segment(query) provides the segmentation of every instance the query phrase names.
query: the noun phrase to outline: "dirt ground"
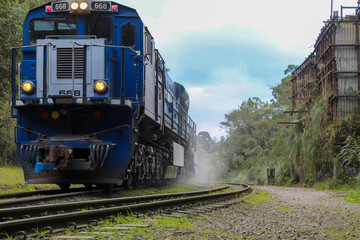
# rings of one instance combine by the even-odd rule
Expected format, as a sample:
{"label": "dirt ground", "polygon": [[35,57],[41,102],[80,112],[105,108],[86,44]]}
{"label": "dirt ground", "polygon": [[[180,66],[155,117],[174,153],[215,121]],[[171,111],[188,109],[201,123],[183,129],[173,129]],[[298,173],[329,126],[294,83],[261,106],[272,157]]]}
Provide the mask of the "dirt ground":
{"label": "dirt ground", "polygon": [[258,203],[242,203],[234,205],[228,208],[220,209],[207,213],[208,217],[199,221],[195,220],[194,224],[203,229],[213,229],[212,234],[196,236],[196,235],[189,236],[190,238],[207,239],[360,239],[360,205],[351,204],[344,201],[344,194],[327,191],[320,191],[312,189],[300,188],[288,188],[271,186],[253,187],[268,192],[271,200]]}

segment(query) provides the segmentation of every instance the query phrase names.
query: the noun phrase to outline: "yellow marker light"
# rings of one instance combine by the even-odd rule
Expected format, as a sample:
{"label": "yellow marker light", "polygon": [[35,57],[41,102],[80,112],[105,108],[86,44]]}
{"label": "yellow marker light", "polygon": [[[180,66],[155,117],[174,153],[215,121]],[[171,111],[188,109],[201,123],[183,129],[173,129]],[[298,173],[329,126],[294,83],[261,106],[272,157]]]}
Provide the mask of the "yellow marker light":
{"label": "yellow marker light", "polygon": [[33,82],[29,81],[26,81],[22,83],[21,88],[24,93],[29,95],[32,94],[35,89],[35,86]]}
{"label": "yellow marker light", "polygon": [[108,88],[106,83],[104,81],[100,80],[99,80],[95,82],[94,87],[95,91],[100,94],[105,94],[107,90],[107,88]]}
{"label": "yellow marker light", "polygon": [[88,8],[88,3],[86,2],[82,2],[80,5],[80,9],[84,11],[86,11]]}
{"label": "yellow marker light", "polygon": [[57,111],[52,111],[51,114],[52,119],[56,120],[57,119],[59,118],[59,112]]}
{"label": "yellow marker light", "polygon": [[71,10],[75,11],[78,10],[79,6],[80,5],[76,2],[72,2],[74,3],[71,3],[70,8],[71,6]]}

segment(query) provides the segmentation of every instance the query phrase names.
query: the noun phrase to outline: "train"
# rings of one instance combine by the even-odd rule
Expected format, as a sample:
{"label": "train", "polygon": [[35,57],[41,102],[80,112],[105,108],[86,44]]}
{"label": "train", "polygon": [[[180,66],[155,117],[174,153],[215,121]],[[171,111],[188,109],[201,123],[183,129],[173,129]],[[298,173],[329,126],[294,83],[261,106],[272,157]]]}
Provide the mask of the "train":
{"label": "train", "polygon": [[115,185],[123,185],[127,187],[166,181],[170,179],[188,178],[195,173],[196,125],[189,115],[190,100],[189,95],[184,86],[172,80],[164,60],[159,51],[155,47],[155,41],[149,30],[144,24],[136,10],[112,1],[72,0],[59,0],[42,5],[29,11],[23,25],[23,46],[12,46],[12,81],[11,115],[17,122],[15,130],[16,154],[23,169],[25,182],[29,184],[56,184],[65,191],[73,184],[80,184],[90,187],[95,185],[110,188]]}

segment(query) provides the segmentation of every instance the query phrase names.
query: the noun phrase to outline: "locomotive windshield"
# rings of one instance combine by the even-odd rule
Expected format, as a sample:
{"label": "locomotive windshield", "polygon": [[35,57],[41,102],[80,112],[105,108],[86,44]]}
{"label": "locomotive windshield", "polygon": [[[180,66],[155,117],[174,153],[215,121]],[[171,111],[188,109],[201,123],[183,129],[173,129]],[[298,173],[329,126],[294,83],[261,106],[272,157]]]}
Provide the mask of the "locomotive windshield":
{"label": "locomotive windshield", "polygon": [[112,32],[113,22],[111,18],[107,17],[102,17],[96,16],[98,17],[91,17],[87,19],[87,27],[88,35],[94,35],[98,38],[105,38],[109,41],[107,42],[112,42]]}
{"label": "locomotive windshield", "polygon": [[58,18],[54,19],[35,19],[31,20],[30,25],[30,43],[36,43],[37,38],[38,39],[45,39],[47,35],[48,36],[53,35],[76,35],[77,27],[76,19],[74,18]]}
{"label": "locomotive windshield", "polygon": [[[78,26],[76,18],[44,18],[42,19],[34,19],[30,21],[30,43],[35,44],[37,39],[44,39],[48,36],[71,35],[78,35],[77,30]],[[94,35],[98,38],[106,38],[110,42],[112,42],[112,31],[113,23],[111,18],[107,17],[92,17],[87,18],[86,23],[86,35]]]}

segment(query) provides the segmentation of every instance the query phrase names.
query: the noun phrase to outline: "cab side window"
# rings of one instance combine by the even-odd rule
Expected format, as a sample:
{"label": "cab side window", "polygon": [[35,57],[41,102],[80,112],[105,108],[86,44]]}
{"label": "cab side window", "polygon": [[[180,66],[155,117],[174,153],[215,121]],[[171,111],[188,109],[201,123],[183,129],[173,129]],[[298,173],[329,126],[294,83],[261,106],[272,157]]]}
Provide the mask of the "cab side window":
{"label": "cab side window", "polygon": [[121,45],[123,46],[130,47],[134,47],[136,44],[136,26],[129,21],[121,26]]}

